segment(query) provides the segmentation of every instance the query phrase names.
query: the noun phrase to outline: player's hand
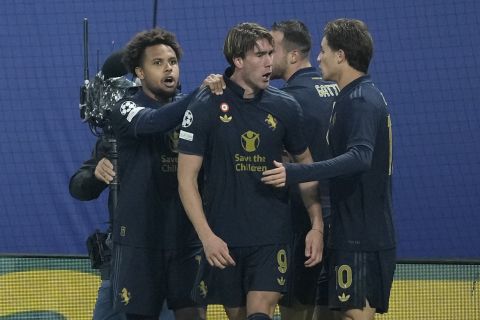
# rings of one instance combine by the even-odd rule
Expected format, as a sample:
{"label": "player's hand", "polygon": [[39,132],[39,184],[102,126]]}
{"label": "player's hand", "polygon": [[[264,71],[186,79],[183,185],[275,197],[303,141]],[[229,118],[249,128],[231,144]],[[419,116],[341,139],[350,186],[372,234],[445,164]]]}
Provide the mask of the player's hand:
{"label": "player's hand", "polygon": [[263,176],[260,180],[266,184],[271,185],[275,187],[284,187],[286,183],[286,170],[282,163],[278,162],[274,160],[274,164],[276,168],[264,171],[262,174]]}
{"label": "player's hand", "polygon": [[213,94],[218,95],[222,95],[223,91],[226,87],[226,85],[224,81],[223,76],[219,74],[211,74],[202,82],[202,87],[209,87],[209,88]]}
{"label": "player's hand", "polygon": [[324,243],[323,242],[323,231],[311,229],[307,234],[305,240],[305,257],[308,259],[304,262],[305,267],[312,267],[320,263],[322,259]]}
{"label": "player's hand", "polygon": [[105,182],[106,184],[110,184],[116,174],[114,170],[113,169],[113,164],[106,158],[102,158],[98,163],[95,169],[94,173],[96,178],[101,181]]}
{"label": "player's hand", "polygon": [[222,239],[218,237],[213,233],[207,240],[203,242],[203,245],[206,258],[210,265],[218,268],[223,269],[229,266],[235,266],[235,262],[231,256],[230,256],[228,247],[226,243]]}

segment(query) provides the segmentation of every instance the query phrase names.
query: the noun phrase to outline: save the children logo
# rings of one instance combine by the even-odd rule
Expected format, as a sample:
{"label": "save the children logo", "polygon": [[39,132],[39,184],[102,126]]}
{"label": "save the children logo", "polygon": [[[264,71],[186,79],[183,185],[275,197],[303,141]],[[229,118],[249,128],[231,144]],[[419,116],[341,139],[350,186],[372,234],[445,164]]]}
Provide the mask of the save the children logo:
{"label": "save the children logo", "polygon": [[241,135],[241,144],[244,150],[248,152],[252,152],[256,151],[259,145],[260,141],[260,134],[250,130]]}

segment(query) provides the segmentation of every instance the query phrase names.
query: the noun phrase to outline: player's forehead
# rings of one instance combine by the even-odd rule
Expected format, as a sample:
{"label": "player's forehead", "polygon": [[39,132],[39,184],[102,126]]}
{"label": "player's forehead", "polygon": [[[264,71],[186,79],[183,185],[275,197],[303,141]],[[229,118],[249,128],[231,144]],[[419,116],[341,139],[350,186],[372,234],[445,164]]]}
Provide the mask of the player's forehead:
{"label": "player's forehead", "polygon": [[169,46],[164,44],[157,44],[155,45],[146,47],[144,53],[146,58],[150,60],[155,59],[173,59],[171,58],[177,59],[176,54],[172,47]]}
{"label": "player's forehead", "polygon": [[321,41],[321,44],[320,45],[323,50],[325,50],[329,48],[328,41],[326,37],[324,36]]}
{"label": "player's forehead", "polygon": [[253,53],[264,52],[268,52],[273,50],[273,45],[269,40],[265,38],[261,38],[261,39],[256,40],[255,44],[253,48]]}

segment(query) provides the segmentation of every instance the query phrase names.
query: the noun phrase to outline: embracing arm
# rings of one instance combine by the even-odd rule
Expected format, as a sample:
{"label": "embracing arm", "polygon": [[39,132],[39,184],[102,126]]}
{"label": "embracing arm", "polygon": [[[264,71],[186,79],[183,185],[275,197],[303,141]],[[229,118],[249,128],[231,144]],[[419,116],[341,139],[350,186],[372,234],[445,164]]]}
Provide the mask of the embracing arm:
{"label": "embracing arm", "polygon": [[221,95],[226,87],[222,75],[214,74],[210,74],[203,82],[201,86],[189,94],[176,101],[170,103],[157,110],[149,109],[144,109],[135,126],[135,134],[138,135],[169,131],[179,125],[188,106],[197,93],[207,86],[214,95]]}
{"label": "embracing arm", "polygon": [[167,104],[158,109],[143,109],[134,125],[134,133],[136,136],[141,135],[157,133],[167,132],[173,129],[181,123],[184,114],[190,102],[197,92],[197,89],[188,95],[176,101]]}

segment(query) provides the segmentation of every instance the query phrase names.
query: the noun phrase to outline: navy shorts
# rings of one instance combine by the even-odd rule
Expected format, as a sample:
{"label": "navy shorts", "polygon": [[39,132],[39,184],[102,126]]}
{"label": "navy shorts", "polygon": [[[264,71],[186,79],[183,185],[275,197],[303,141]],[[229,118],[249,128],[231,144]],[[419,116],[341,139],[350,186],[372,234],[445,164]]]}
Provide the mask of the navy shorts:
{"label": "navy shorts", "polygon": [[160,314],[163,302],[166,298],[169,308],[176,309],[197,306],[190,297],[198,267],[199,259],[195,259],[199,252],[200,248],[181,251],[166,251],[126,246],[115,243],[112,258],[112,283],[114,295],[114,309],[119,312],[149,316],[156,316]]}
{"label": "navy shorts", "polygon": [[[289,281],[287,293],[282,298],[279,303],[281,306],[290,307],[297,303],[314,306],[319,301],[316,299],[319,289],[323,292],[327,291],[328,285],[323,282],[319,283],[319,278],[323,273],[323,278],[326,278],[326,271],[323,260],[320,264],[313,267],[305,267],[304,262],[307,260],[305,256],[305,238],[307,233],[302,234],[295,234],[292,247],[291,275]],[[324,219],[324,242],[323,259],[325,258],[329,228],[329,219]]]}
{"label": "navy shorts", "polygon": [[153,250],[146,248],[141,248],[126,246],[115,243],[113,249],[111,278],[114,296],[114,307],[115,311],[132,314],[151,316],[155,316],[160,313],[163,302],[166,297],[165,266],[166,266],[163,252],[159,250]]}
{"label": "navy shorts", "polygon": [[329,250],[327,261],[329,269],[329,307],[337,310],[360,309],[366,306],[365,301],[367,300],[372,308],[375,308],[377,313],[384,313],[388,311],[389,300],[396,264],[396,249],[368,252],[356,251]]}
{"label": "navy shorts", "polygon": [[228,308],[243,307],[246,305],[246,296],[249,291],[267,291],[285,293],[287,289],[289,270],[289,254],[290,250],[288,244],[233,248],[229,249],[230,254],[236,263],[235,267],[228,267],[223,270],[215,267],[211,267],[203,254],[202,255],[201,267],[197,276],[195,288],[192,293],[195,301],[201,305],[210,304],[221,304]]}
{"label": "navy shorts", "polygon": [[189,248],[178,250],[166,251],[167,269],[166,279],[167,283],[167,304],[169,309],[178,310],[178,309],[196,307],[205,307],[194,302],[191,294],[199,268],[199,264],[201,260],[202,247],[200,246],[195,248]]}

